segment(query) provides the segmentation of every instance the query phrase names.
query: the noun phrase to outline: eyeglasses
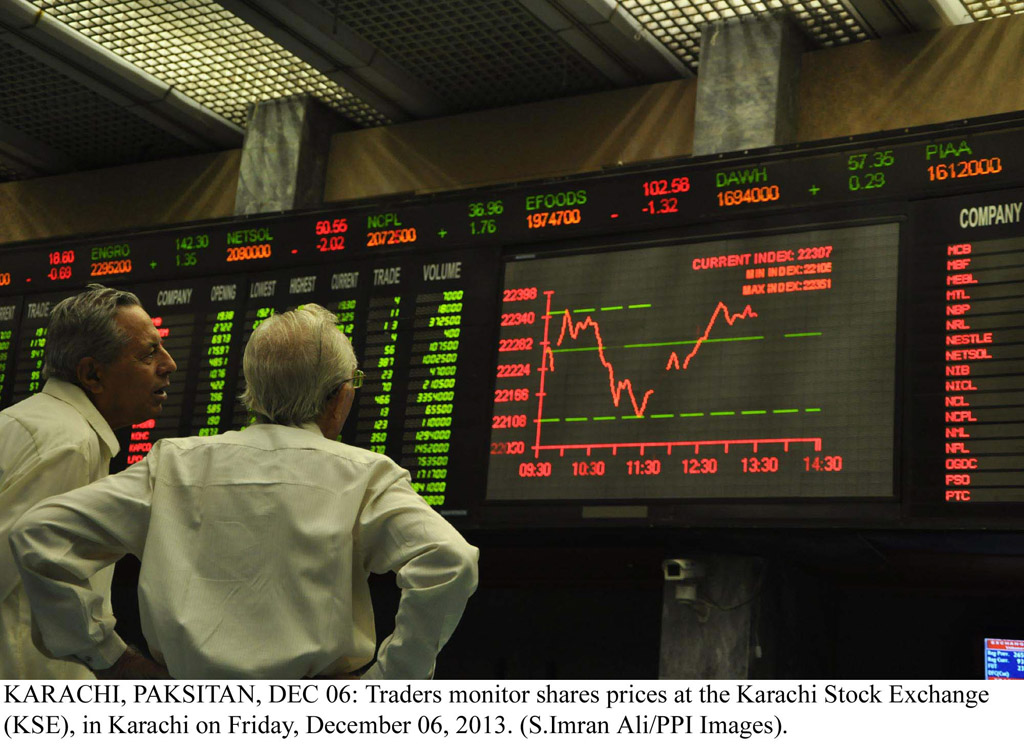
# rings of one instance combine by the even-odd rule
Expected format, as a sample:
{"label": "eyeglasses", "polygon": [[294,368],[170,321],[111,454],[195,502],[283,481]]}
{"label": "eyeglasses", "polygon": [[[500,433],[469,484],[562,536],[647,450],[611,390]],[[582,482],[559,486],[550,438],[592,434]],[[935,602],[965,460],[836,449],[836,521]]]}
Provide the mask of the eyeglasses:
{"label": "eyeglasses", "polygon": [[352,378],[350,378],[342,382],[351,382],[353,389],[357,389],[361,387],[364,381],[365,375],[360,369],[356,369]]}

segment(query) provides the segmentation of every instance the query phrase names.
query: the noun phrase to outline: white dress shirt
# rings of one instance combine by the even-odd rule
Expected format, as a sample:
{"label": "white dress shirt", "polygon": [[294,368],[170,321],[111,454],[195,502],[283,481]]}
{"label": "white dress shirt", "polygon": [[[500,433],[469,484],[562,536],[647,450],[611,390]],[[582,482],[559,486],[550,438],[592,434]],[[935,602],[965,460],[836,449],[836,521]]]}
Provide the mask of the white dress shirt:
{"label": "white dress shirt", "polygon": [[[118,452],[118,443],[112,430],[83,391],[77,386],[51,377],[45,384],[41,392],[0,412],[0,679],[23,678],[93,678],[90,671],[78,663],[47,658],[33,643],[29,604],[8,544],[10,530],[23,513],[47,497],[67,492],[108,475],[110,458]],[[97,607],[110,614],[109,592],[113,568],[96,573],[87,584],[94,593]]]}
{"label": "white dress shirt", "polygon": [[215,437],[170,438],[158,442],[145,460],[114,476],[43,503],[24,516],[10,536],[33,606],[46,620],[41,632],[49,649],[100,667],[123,649],[109,617],[101,616],[96,593],[79,583],[127,551],[141,558],[139,600],[143,632],[154,655],[176,678],[296,678],[347,674],[373,660],[375,632],[367,574],[394,571],[402,591],[393,634],[384,641],[367,678],[417,679],[431,677],[436,655],[454,630],[475,587],[477,551],[411,489],[408,473],[385,456],[325,439],[314,423],[299,427],[259,424]]}

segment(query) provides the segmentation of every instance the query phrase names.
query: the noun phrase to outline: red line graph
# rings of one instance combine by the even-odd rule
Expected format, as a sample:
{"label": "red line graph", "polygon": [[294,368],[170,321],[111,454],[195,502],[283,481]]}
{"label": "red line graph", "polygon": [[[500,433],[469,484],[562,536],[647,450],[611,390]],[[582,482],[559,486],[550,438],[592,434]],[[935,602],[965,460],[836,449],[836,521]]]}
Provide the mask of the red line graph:
{"label": "red line graph", "polygon": [[[573,322],[569,309],[565,309],[561,329],[555,345],[561,346],[567,334],[573,340],[577,340],[584,330],[592,329],[597,343],[599,359],[609,375],[609,386],[614,406],[618,407],[621,401],[623,392],[627,392],[635,415],[643,416],[647,408],[648,402],[654,390],[648,388],[638,402],[632,381],[628,378],[616,379],[614,366],[607,358],[599,324],[589,315],[580,323]],[[703,344],[710,339],[711,332],[720,314],[724,316],[725,321],[731,326],[739,319],[758,317],[749,304],[739,313],[731,315],[725,302],[719,302],[714,310],[702,336],[697,340],[680,367],[686,369]],[[550,345],[548,330],[551,316],[550,309],[552,292],[545,292],[548,304],[545,314],[545,335],[542,343],[541,391],[543,391],[543,380],[545,372],[554,370],[554,353]],[[679,358],[674,351],[669,358],[666,370],[670,369],[674,362],[676,370],[680,369]]]}
{"label": "red line graph", "polygon": [[[620,443],[593,443],[541,445],[541,435],[546,373],[555,371],[555,359],[550,334],[553,291],[545,291],[544,336],[541,342],[541,363],[538,396],[537,426],[534,444],[531,449],[538,460],[542,451],[557,450],[562,457],[566,450],[585,450],[588,456],[593,449],[611,449],[614,455],[619,448],[638,448],[642,456],[646,448],[665,448],[670,456],[674,447],[692,448],[698,455],[701,447],[722,446],[727,454],[731,445],[747,445],[756,453],[759,445],[780,444],[787,453],[791,444],[808,444],[816,451],[821,451],[821,439],[797,437],[711,440]],[[605,346],[598,322],[588,315],[580,322],[574,321],[569,310],[565,308],[560,331],[555,346],[560,347],[567,337],[576,341],[585,331],[592,330],[596,340],[599,359],[607,371],[610,392],[614,405],[618,408],[624,392],[628,394],[634,415],[643,417],[654,390],[648,388],[638,402],[632,381],[628,378],[616,379],[613,365],[605,355]],[[686,369],[703,344],[710,340],[713,328],[721,316],[730,327],[738,320],[759,317],[749,304],[736,314],[730,312],[726,303],[719,301],[704,330],[682,362],[675,351],[670,354],[666,368]]]}
{"label": "red line graph", "polygon": [[[621,400],[623,391],[627,391],[635,414],[641,417],[644,413],[653,389],[646,390],[639,404],[634,392],[632,382],[628,379],[616,380],[613,366],[606,358],[599,325],[588,314],[583,322],[577,324],[572,321],[568,308],[564,314],[562,326],[556,345],[561,346],[567,332],[573,340],[577,339],[582,332],[588,328],[592,328],[597,342],[599,357],[609,376],[609,384],[614,405],[618,407]],[[545,347],[545,352],[548,356],[551,370],[553,370],[554,359],[553,354],[549,348]]]}
{"label": "red line graph", "polygon": [[[758,316],[748,304],[741,312],[730,315],[728,308],[724,302],[719,302],[714,311],[705,329],[704,333],[696,342],[682,364],[681,369],[687,369],[692,358],[696,355],[703,343],[710,339],[711,332],[720,313],[724,315],[724,319],[731,327],[737,319],[753,318]],[[672,352],[666,365],[666,370],[671,369],[674,363],[675,369],[680,370],[679,359],[676,352]]]}

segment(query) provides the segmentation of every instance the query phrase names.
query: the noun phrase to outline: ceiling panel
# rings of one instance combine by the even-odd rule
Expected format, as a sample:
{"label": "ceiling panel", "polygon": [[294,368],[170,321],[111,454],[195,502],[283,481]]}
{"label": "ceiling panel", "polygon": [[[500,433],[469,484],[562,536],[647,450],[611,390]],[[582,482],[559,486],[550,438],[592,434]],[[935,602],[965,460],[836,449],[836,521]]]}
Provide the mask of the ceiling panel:
{"label": "ceiling panel", "polygon": [[360,126],[384,125],[385,118],[337,84],[218,4],[207,0],[33,0],[35,5],[103,47],[178,90],[228,120],[244,127],[250,103],[305,93],[313,95],[347,119]]}
{"label": "ceiling panel", "polygon": [[0,44],[0,123],[64,153],[72,159],[79,170],[197,153],[197,149],[175,138],[168,133],[4,42]]}
{"label": "ceiling panel", "polygon": [[973,19],[979,21],[1013,14],[1024,13],[1024,2],[1009,2],[1005,0],[964,0],[964,4]]}
{"label": "ceiling panel", "polygon": [[315,0],[408,72],[443,97],[455,113],[596,91],[614,87],[610,82],[516,0],[388,0]]}
{"label": "ceiling panel", "polygon": [[623,0],[622,4],[637,20],[680,58],[694,72],[698,67],[702,26],[709,22],[787,10],[810,38],[823,47],[845,44],[865,40],[870,36],[840,0]]}

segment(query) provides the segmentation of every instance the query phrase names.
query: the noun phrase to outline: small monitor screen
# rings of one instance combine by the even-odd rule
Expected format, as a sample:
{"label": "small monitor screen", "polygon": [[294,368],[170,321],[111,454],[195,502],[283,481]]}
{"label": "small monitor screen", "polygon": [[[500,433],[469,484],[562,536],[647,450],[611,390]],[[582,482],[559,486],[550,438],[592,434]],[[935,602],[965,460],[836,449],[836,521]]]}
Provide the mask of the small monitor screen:
{"label": "small monitor screen", "polygon": [[1024,640],[990,638],[986,638],[984,647],[985,651],[985,679],[990,680],[1009,680],[1024,679]]}

